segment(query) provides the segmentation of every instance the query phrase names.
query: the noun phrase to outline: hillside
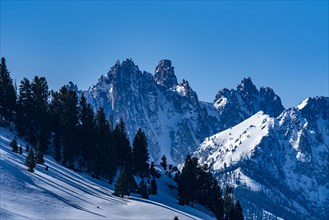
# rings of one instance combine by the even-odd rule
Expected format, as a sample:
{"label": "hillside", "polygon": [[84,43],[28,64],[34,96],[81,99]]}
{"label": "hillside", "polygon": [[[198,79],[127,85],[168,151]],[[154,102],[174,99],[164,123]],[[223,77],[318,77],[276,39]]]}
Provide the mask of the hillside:
{"label": "hillside", "polygon": [[260,112],[239,124],[235,126],[206,139],[194,155],[199,158],[200,164],[207,164],[215,175],[221,180],[222,184],[229,183],[236,187],[236,198],[240,200],[244,208],[258,216],[265,210],[285,219],[327,219],[328,215],[329,187],[328,183],[329,175],[329,130],[328,113],[329,99],[325,97],[306,98],[297,108],[292,108],[285,110],[277,117],[272,117]]}
{"label": "hillside", "polygon": [[[0,202],[0,219],[99,219],[172,219],[176,216],[180,219],[213,219],[213,217],[202,212],[187,206],[179,206],[174,193],[164,183],[172,181],[164,175],[158,182],[159,191],[157,196],[151,196],[150,200],[145,200],[136,195],[123,199],[113,196],[113,186],[103,181],[91,178],[88,174],[75,172],[64,167],[55,161],[52,157],[45,156],[45,165],[37,165],[35,172],[33,173],[28,172],[25,165],[26,151],[21,155],[12,152],[9,146],[14,134],[7,129],[0,127],[0,169],[1,173]],[[26,143],[18,138],[18,143],[25,149]],[[49,170],[45,171],[45,166],[49,166]]]}

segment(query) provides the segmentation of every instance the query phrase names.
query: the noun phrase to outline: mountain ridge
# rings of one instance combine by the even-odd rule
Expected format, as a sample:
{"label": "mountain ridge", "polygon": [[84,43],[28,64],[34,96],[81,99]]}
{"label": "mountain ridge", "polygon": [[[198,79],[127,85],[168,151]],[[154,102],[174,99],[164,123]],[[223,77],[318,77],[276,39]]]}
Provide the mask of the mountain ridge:
{"label": "mountain ridge", "polygon": [[[206,139],[194,154],[201,164],[207,164],[222,182],[233,184],[236,188],[237,198],[242,200],[243,207],[256,210],[253,206],[266,210],[280,217],[291,219],[326,219],[329,197],[329,186],[328,182],[329,176],[329,128],[328,115],[329,97],[315,97],[304,100],[298,107],[286,109],[277,117],[271,117],[261,112],[235,126]],[[272,203],[276,208],[265,206]]]}
{"label": "mountain ridge", "polygon": [[[190,86],[187,80],[183,79],[181,83],[178,83],[171,60],[160,60],[155,69],[154,76],[150,73],[140,70],[130,58],[122,62],[118,61],[112,66],[107,74],[102,75],[96,84],[91,87],[86,91],[78,91],[79,95],[83,93],[96,112],[99,107],[103,107],[108,117],[111,115],[114,121],[118,121],[122,116],[126,122],[128,135],[132,141],[133,134],[141,127],[145,132],[149,141],[150,154],[154,161],[159,161],[162,155],[166,155],[169,161],[176,164],[183,162],[187,154],[194,151],[205,138],[240,122],[261,110],[276,114],[283,108],[280,98],[269,88],[262,88],[257,90],[250,78],[243,79],[236,89],[229,90],[220,90],[213,105],[199,101],[197,94]],[[218,108],[218,99],[230,99],[223,111]],[[234,112],[241,115],[234,120],[231,114]],[[221,94],[221,91],[230,91],[230,93]],[[231,118],[230,124],[226,120],[226,118]],[[77,87],[71,86],[70,87],[77,91]]]}

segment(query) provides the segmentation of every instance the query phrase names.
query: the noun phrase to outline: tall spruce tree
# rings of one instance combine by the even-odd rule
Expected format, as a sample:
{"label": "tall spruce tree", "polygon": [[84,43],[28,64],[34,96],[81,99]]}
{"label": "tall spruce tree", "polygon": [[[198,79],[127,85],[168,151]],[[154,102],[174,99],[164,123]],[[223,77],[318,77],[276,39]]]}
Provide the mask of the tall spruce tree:
{"label": "tall spruce tree", "polygon": [[61,109],[60,114],[60,126],[62,138],[63,150],[63,164],[68,166],[74,169],[74,160],[77,155],[77,151],[78,151],[77,147],[78,139],[76,132],[78,128],[78,101],[76,92],[69,89],[65,86],[60,89],[60,100],[61,106],[60,104]]}
{"label": "tall spruce tree", "polygon": [[138,186],[133,176],[133,172],[132,167],[133,169],[132,156],[132,151],[128,137],[126,132],[125,125],[125,124],[122,117],[119,122],[115,127],[115,128],[113,132],[115,144],[118,153],[117,162],[118,160],[118,165],[126,167],[125,168],[126,174],[129,181],[129,187],[131,191],[135,191],[138,187]]}
{"label": "tall spruce tree", "polygon": [[233,187],[227,185],[225,189],[224,196],[224,219],[226,220],[230,220],[230,215],[234,208],[234,204],[233,191]]}
{"label": "tall spruce tree", "polygon": [[27,135],[27,136],[31,133],[32,115],[33,110],[32,93],[30,81],[26,78],[23,78],[23,79],[20,84],[19,89],[19,95],[17,100],[16,115],[15,125],[20,135]]}
{"label": "tall spruce tree", "polygon": [[148,162],[149,158],[148,148],[147,139],[145,133],[139,128],[133,141],[133,148],[132,150],[133,158],[134,172],[141,177],[149,176],[149,166]]}
{"label": "tall spruce tree", "polygon": [[232,220],[243,220],[244,218],[241,206],[239,200],[238,200],[231,211],[230,210],[230,215],[229,219]]}
{"label": "tall spruce tree", "polygon": [[100,108],[97,113],[96,118],[96,132],[97,136],[95,146],[92,153],[93,155],[93,172],[95,176],[95,177],[99,178],[101,175],[104,176],[104,172],[107,160],[107,155],[105,154],[105,150],[107,146],[106,143],[107,139],[110,134],[110,130],[109,125],[105,117],[104,109]]}
{"label": "tall spruce tree", "polygon": [[132,155],[130,143],[126,133],[125,124],[123,120],[123,118],[121,118],[119,123],[115,126],[114,133],[115,142],[118,154],[118,165],[129,167],[131,167],[132,159]]}
{"label": "tall spruce tree", "polygon": [[50,124],[49,109],[49,105],[48,101],[49,95],[48,85],[45,77],[41,77],[35,76],[31,84],[32,107],[32,111],[31,116],[32,114],[31,127],[32,131],[29,137],[31,143],[36,145],[39,140],[40,143],[40,151],[44,154],[46,153],[50,134]]}
{"label": "tall spruce tree", "polygon": [[80,123],[79,128],[79,137],[80,137],[79,141],[80,149],[79,149],[81,156],[85,159],[83,160],[89,161],[91,160],[92,150],[95,144],[96,132],[96,125],[94,113],[92,108],[90,104],[88,103],[87,103],[86,99],[83,94],[81,95],[79,106],[79,119]]}
{"label": "tall spruce tree", "polygon": [[3,56],[1,59],[0,70],[0,125],[6,125],[10,123],[13,119],[13,112],[15,111],[16,103],[16,95],[15,88],[13,84],[13,80],[11,79],[10,74],[7,68],[6,64],[6,60]]}
{"label": "tall spruce tree", "polygon": [[196,158],[192,158],[189,154],[186,158],[182,172],[180,176],[178,187],[179,203],[179,204],[183,205],[186,204],[188,205],[191,201],[193,207],[193,203],[196,198],[197,186],[197,178],[196,174],[197,162]]}
{"label": "tall spruce tree", "polygon": [[61,128],[61,124],[62,106],[60,93],[52,91],[51,94],[51,101],[49,106],[51,122],[51,130],[53,133],[53,145],[55,149],[55,160],[59,162],[61,159],[61,153],[62,153],[61,149],[62,141]]}

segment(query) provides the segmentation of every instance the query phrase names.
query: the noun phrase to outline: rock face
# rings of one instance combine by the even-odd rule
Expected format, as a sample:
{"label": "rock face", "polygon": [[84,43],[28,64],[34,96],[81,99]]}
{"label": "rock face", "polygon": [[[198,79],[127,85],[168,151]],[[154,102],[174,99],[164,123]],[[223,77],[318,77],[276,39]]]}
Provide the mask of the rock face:
{"label": "rock face", "polygon": [[164,153],[167,156],[170,162],[178,163],[184,160],[185,156],[196,149],[198,145],[206,137],[216,132],[216,128],[208,115],[206,110],[200,105],[197,95],[189,85],[188,81],[184,80],[178,84],[174,69],[169,60],[161,60],[155,69],[155,75],[145,72],[141,72],[132,60],[126,60],[121,63],[118,60],[108,73],[100,78],[97,84],[92,87],[87,91],[83,92],[87,99],[93,106],[95,110],[102,106],[105,110],[108,116],[112,114],[114,121],[118,121],[122,116],[125,121],[127,130],[131,140],[140,126],[147,135],[149,146],[149,150],[153,160],[158,161]]}
{"label": "rock face", "polygon": [[217,112],[220,114],[215,115],[220,123],[218,126],[219,130],[223,130],[231,127],[239,123],[248,118],[256,113],[260,110],[269,115],[275,117],[279,115],[284,109],[280,97],[276,95],[272,89],[267,87],[261,87],[259,91],[252,82],[250,78],[244,78],[241,82],[236,89],[230,89],[232,90],[224,89],[220,90],[216,96],[213,105],[207,105],[210,112]]}
{"label": "rock face", "polygon": [[153,160],[158,161],[164,153],[168,157],[169,161],[176,164],[184,161],[186,155],[194,151],[205,138],[218,132],[230,126],[235,125],[259,111],[263,110],[275,116],[279,114],[283,109],[280,99],[270,88],[261,88],[259,92],[249,78],[243,80],[236,90],[223,89],[217,95],[214,104],[200,102],[197,95],[185,79],[179,84],[170,60],[160,60],[155,69],[155,75],[140,71],[138,67],[130,58],[120,63],[118,60],[106,75],[101,76],[97,84],[93,86],[87,91],[83,92],[88,101],[91,103],[95,110],[100,107],[103,107],[108,116],[113,115],[114,123],[122,117],[125,121],[127,130],[131,140],[140,126],[143,129],[147,136],[149,144],[149,150]]}
{"label": "rock face", "polygon": [[285,110],[277,117],[271,117],[262,112],[258,113],[234,127],[226,130],[206,139],[195,153],[201,163],[206,163],[222,182],[235,185],[236,197],[242,202],[245,212],[247,208],[249,214],[261,215],[263,209],[285,219],[328,219],[329,197],[329,104],[329,97],[306,98],[297,108],[292,108]]}

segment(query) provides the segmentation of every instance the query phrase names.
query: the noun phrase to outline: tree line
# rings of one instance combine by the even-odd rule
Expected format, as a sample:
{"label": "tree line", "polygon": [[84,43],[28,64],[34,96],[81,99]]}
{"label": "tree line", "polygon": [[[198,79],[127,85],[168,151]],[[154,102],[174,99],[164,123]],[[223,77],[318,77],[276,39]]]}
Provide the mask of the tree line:
{"label": "tree line", "polygon": [[50,91],[45,77],[36,76],[31,80],[25,78],[20,82],[16,96],[15,86],[6,65],[6,60],[2,57],[0,67],[0,122],[2,126],[6,126],[13,122],[20,137],[24,137],[35,148],[38,146],[36,151],[41,155],[49,153],[50,149],[54,149],[54,154],[55,160],[60,162],[65,166],[79,171],[84,170],[88,171],[96,178],[106,178],[111,182],[116,173],[117,167],[124,167],[127,173],[133,175],[148,176],[149,163],[148,165],[149,156],[146,137],[143,131],[139,128],[133,141],[132,148],[128,138],[123,117],[114,127],[112,118],[108,121],[103,108],[99,108],[95,113],[91,106],[87,101],[83,94],[79,98],[76,92],[69,89],[68,86],[64,86],[58,91]]}
{"label": "tree line", "polygon": [[176,178],[175,178],[178,184],[178,203],[181,205],[189,205],[193,206],[194,202],[197,202],[202,205],[206,207],[215,214],[215,218],[223,220],[242,220],[244,219],[241,206],[239,201],[234,202],[233,193],[233,187],[227,185],[223,197],[222,191],[217,180],[211,173],[206,165],[202,166],[198,164],[197,158],[188,155],[185,161],[184,166],[181,173],[178,172]]}

